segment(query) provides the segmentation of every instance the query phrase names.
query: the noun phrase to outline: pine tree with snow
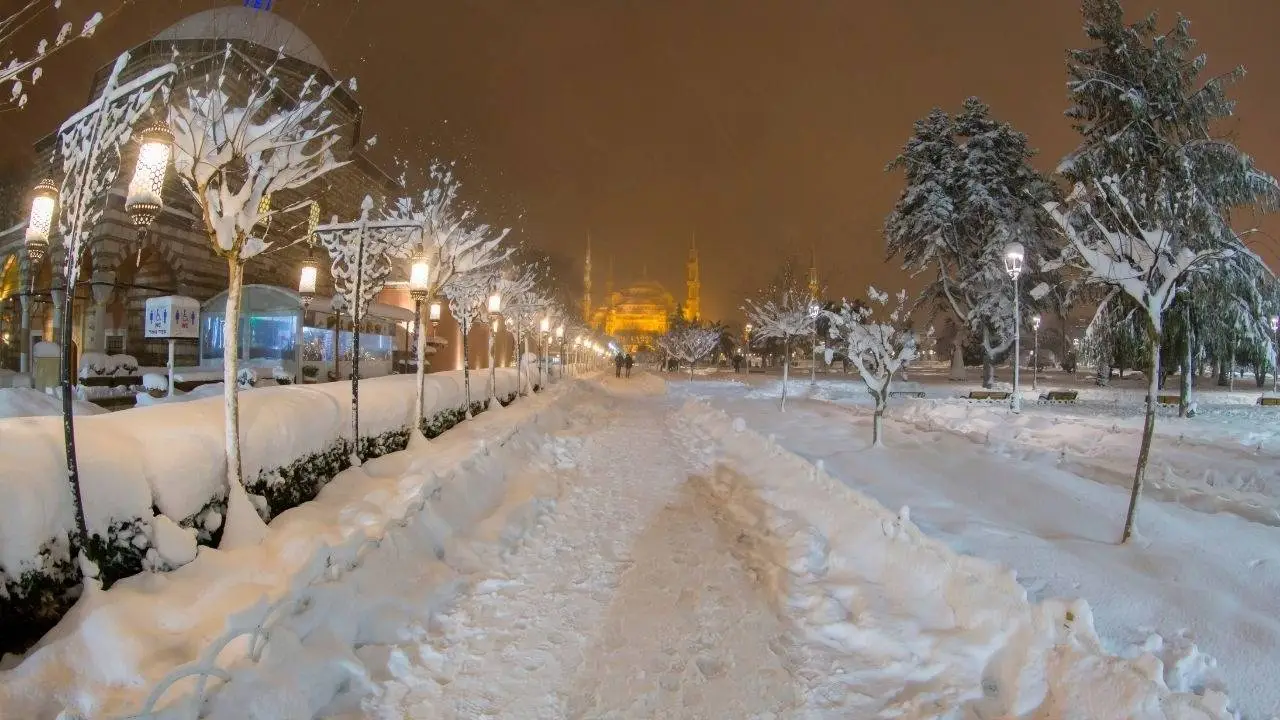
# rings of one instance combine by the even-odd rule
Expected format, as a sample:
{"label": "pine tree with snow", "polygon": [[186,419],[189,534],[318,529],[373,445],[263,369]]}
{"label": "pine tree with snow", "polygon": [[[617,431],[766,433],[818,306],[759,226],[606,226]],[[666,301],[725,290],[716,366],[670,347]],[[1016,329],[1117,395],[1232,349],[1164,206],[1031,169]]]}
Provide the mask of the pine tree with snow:
{"label": "pine tree with snow", "polygon": [[752,345],[758,346],[772,342],[782,343],[783,375],[781,389],[780,408],[784,413],[788,389],[792,351],[794,343],[813,337],[821,312],[816,299],[797,273],[794,258],[788,258],[767,288],[759,292],[757,299],[747,299],[741,308],[752,328],[750,341]]}
{"label": "pine tree with snow", "polygon": [[[75,40],[92,36],[103,19],[102,12],[94,12],[81,26],[77,34],[71,22],[65,22],[51,42],[46,37],[37,41],[32,51],[28,53],[16,54],[8,47],[0,48],[0,87],[8,86],[9,96],[0,100],[0,111],[14,107],[24,108],[28,101],[27,86],[36,84],[43,75],[41,64],[53,54]],[[0,20],[0,40],[7,42],[42,14],[60,8],[62,0],[24,0],[18,9]]]}
{"label": "pine tree with snow", "polygon": [[1126,25],[1119,0],[1084,0],[1085,31],[1093,45],[1068,52],[1070,106],[1067,112],[1083,141],[1057,168],[1075,187],[1065,202],[1045,205],[1068,239],[1065,256],[1083,268],[1092,282],[1118,288],[1141,308],[1146,333],[1148,389],[1144,428],[1121,542],[1129,541],[1135,530],[1138,503],[1145,480],[1154,430],[1166,315],[1178,292],[1194,274],[1205,272],[1215,263],[1252,254],[1231,225],[1231,210],[1242,206],[1274,205],[1277,195],[1275,179],[1257,169],[1251,158],[1218,134],[1220,121],[1233,114],[1234,104],[1227,96],[1227,87],[1243,75],[1242,69],[1204,80],[1205,55],[1196,55],[1188,21],[1180,15],[1169,32],[1159,33],[1155,14]]}
{"label": "pine tree with snow", "polygon": [[299,189],[341,165],[331,150],[341,139],[338,126],[330,122],[327,102],[337,85],[320,85],[313,76],[304,83],[295,100],[287,94],[271,66],[252,79],[245,97],[233,97],[224,87],[231,46],[226,47],[221,75],[188,85],[184,98],[170,107],[169,124],[174,133],[174,165],[177,176],[198,205],[204,229],[216,254],[228,263],[228,285],[224,331],[224,389],[229,513],[223,542],[229,546],[256,542],[266,530],[244,491],[241,460],[237,384],[240,309],[245,264],[268,249],[263,237],[273,215],[295,209],[290,207],[276,209],[264,200],[276,193]]}
{"label": "pine tree with snow", "polygon": [[[882,423],[895,375],[918,357],[918,347],[916,333],[906,325],[910,317],[907,291],[903,290],[896,295],[896,303],[883,321],[872,320],[873,311],[865,304],[844,301],[838,310],[824,312],[831,321],[829,336],[840,340],[850,361],[857,369],[875,404],[873,420],[873,446],[883,446]],[[870,286],[869,295],[871,302],[884,308],[888,305],[889,295]]]}
{"label": "pine tree with snow", "polygon": [[[953,116],[938,108],[914,124],[913,135],[887,169],[904,171],[906,184],[885,225],[888,256],[900,258],[904,267],[914,275],[933,274],[915,304],[951,311],[962,328],[979,339],[984,355],[984,387],[993,385],[995,360],[1009,350],[1014,340],[1013,286],[1005,272],[1003,262],[1006,244],[1017,241],[1025,247],[1028,259],[1042,254],[1052,233],[1038,207],[1053,196],[1052,186],[1029,165],[1034,154],[1025,135],[991,116],[989,107],[976,98],[967,98],[960,112]],[[1042,270],[1028,266],[1031,281],[1018,283],[1024,307],[1030,307],[1046,289]]]}

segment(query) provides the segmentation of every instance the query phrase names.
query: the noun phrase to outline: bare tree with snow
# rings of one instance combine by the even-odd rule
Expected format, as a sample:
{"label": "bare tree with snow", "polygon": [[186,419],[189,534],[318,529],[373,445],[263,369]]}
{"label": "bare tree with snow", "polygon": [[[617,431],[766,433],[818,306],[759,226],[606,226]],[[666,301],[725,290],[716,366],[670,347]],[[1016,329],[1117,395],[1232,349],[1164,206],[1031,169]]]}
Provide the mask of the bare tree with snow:
{"label": "bare tree with snow", "polygon": [[451,277],[441,285],[441,290],[448,302],[450,313],[459,324],[463,354],[465,412],[467,418],[472,416],[471,403],[469,334],[472,324],[484,308],[496,275],[512,250],[502,244],[510,230],[495,231],[488,225],[481,225],[458,233],[456,245],[450,251],[449,261],[453,267]]}
{"label": "bare tree with snow", "polygon": [[0,86],[9,86],[9,96],[0,101],[0,111],[9,107],[23,108],[28,102],[27,86],[36,84],[43,75],[41,64],[50,56],[76,39],[92,37],[103,18],[102,12],[94,12],[81,26],[77,34],[72,22],[65,22],[51,42],[47,37],[39,39],[30,53],[15,54],[9,47],[28,25],[38,19],[41,14],[54,11],[60,8],[62,0],[19,0],[17,9],[0,21],[0,68]]}
{"label": "bare tree with snow", "polygon": [[720,344],[723,332],[721,328],[715,326],[705,327],[694,324],[689,324],[673,328],[657,339],[658,346],[671,357],[689,364],[691,382],[693,380],[696,363],[711,354]]}
{"label": "bare tree with snow", "polygon": [[807,291],[801,290],[797,287],[789,287],[784,283],[763,299],[757,300],[747,300],[742,309],[752,326],[751,338],[753,344],[770,339],[780,340],[783,344],[783,372],[780,407],[785,413],[792,345],[799,338],[806,338],[813,334],[819,310]]}
{"label": "bare tree with snow", "polygon": [[[264,70],[243,98],[234,97],[223,87],[228,81],[224,75],[188,86],[183,99],[170,108],[169,121],[175,136],[174,163],[177,175],[200,207],[203,224],[215,253],[228,263],[228,286],[224,332],[224,389],[229,507],[226,527],[242,527],[244,532],[223,533],[231,544],[260,540],[264,528],[242,511],[252,509],[244,490],[241,463],[237,386],[240,306],[245,264],[268,248],[263,236],[272,215],[294,208],[273,209],[265,200],[275,193],[301,188],[341,165],[331,150],[341,138],[338,126],[330,121],[326,102],[337,86],[318,84],[313,76],[304,83],[297,99],[287,96],[272,68]],[[232,51],[228,45],[222,67],[224,74]]]}
{"label": "bare tree with snow", "polygon": [[1227,139],[1214,136],[1219,121],[1233,114],[1234,104],[1226,95],[1226,86],[1243,75],[1242,69],[1201,82],[1206,57],[1196,54],[1187,19],[1180,17],[1168,33],[1159,33],[1154,14],[1126,25],[1119,0],[1090,0],[1084,5],[1085,31],[1095,45],[1068,52],[1070,107],[1068,111],[1082,137],[1082,143],[1057,169],[1075,188],[1064,203],[1046,203],[1046,209],[1068,239],[1062,260],[1081,266],[1091,282],[1117,289],[1141,308],[1147,336],[1148,384],[1144,428],[1121,542],[1129,540],[1135,531],[1138,502],[1143,489],[1154,432],[1166,312],[1190,277],[1223,261],[1253,255],[1231,224],[1232,209],[1260,205],[1273,207],[1277,198],[1276,180],[1256,168],[1251,158]]}
{"label": "bare tree with snow", "polygon": [[[826,316],[831,320],[830,335],[842,341],[847,357],[857,369],[875,404],[873,420],[873,446],[883,446],[882,422],[895,375],[918,357],[917,334],[906,325],[910,316],[907,291],[903,290],[896,295],[896,303],[885,319],[877,321],[872,319],[873,311],[869,306],[844,301],[838,311],[826,311]],[[888,306],[889,295],[871,287],[868,292],[871,302],[884,308]]]}

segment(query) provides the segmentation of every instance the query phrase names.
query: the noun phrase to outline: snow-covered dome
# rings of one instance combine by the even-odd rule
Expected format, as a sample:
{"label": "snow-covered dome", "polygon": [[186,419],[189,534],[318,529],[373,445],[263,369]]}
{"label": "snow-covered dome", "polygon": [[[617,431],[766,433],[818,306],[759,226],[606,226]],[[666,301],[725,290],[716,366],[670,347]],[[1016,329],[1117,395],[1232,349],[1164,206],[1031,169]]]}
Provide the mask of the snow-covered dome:
{"label": "snow-covered dome", "polygon": [[171,26],[156,36],[155,41],[178,40],[241,40],[253,43],[302,61],[331,73],[330,68],[315,43],[298,27],[276,14],[241,6],[231,6],[200,12],[189,16]]}

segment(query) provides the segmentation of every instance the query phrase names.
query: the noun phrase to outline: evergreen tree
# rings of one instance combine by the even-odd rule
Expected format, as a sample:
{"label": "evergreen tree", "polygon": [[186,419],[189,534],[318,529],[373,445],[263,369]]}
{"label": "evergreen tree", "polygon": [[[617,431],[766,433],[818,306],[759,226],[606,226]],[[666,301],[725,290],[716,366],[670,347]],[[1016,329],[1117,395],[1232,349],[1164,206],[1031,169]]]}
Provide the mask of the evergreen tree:
{"label": "evergreen tree", "polygon": [[1155,14],[1126,25],[1119,0],[1084,0],[1084,28],[1092,46],[1068,52],[1070,106],[1067,112],[1083,141],[1058,169],[1076,187],[1065,205],[1051,204],[1046,207],[1068,236],[1067,256],[1074,256],[1093,282],[1117,288],[1143,309],[1149,385],[1144,429],[1122,541],[1128,540],[1133,531],[1153,437],[1166,312],[1191,277],[1215,267],[1229,271],[1260,264],[1231,227],[1231,210],[1243,206],[1275,203],[1276,180],[1256,168],[1252,160],[1225,137],[1215,136],[1219,121],[1231,115],[1235,104],[1226,96],[1227,87],[1243,75],[1242,68],[1207,80],[1200,78],[1207,60],[1195,52],[1188,21],[1180,15],[1170,32],[1159,34]]}
{"label": "evergreen tree", "polygon": [[[977,98],[969,98],[954,117],[937,108],[915,124],[913,134],[898,157],[887,166],[889,170],[903,169],[907,183],[885,225],[888,256],[901,258],[904,268],[915,274],[933,272],[935,278],[925,287],[916,304],[949,310],[971,337],[980,342],[983,353],[985,386],[993,384],[995,359],[1007,352],[1014,340],[1013,285],[1003,269],[1004,247],[1013,240],[1023,244],[1029,258],[1041,255],[1051,234],[1039,205],[1052,198],[1052,186],[1029,165],[1034,154],[1025,135],[991,116],[989,107]],[[1019,285],[1024,305],[1032,307],[1040,270],[1028,266],[1033,275]]]}

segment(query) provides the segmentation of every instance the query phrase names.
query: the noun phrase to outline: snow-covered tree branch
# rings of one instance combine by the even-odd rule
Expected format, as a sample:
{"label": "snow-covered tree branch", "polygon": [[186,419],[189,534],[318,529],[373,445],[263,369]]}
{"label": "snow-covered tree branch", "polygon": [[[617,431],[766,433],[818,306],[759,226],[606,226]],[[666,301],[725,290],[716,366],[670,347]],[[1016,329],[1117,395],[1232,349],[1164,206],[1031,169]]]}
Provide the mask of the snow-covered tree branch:
{"label": "snow-covered tree branch", "polygon": [[19,0],[20,7],[7,16],[0,20],[0,87],[9,87],[8,97],[0,99],[0,110],[10,107],[23,108],[28,102],[27,86],[36,84],[43,75],[41,63],[54,53],[76,39],[92,37],[103,18],[102,12],[94,12],[76,31],[73,23],[65,21],[53,39],[43,38],[36,42],[31,52],[15,54],[10,46],[15,37],[29,23],[45,12],[52,12],[61,7],[61,0]]}
{"label": "snow-covered tree branch", "polygon": [[792,343],[797,339],[810,336],[814,331],[816,321],[819,315],[817,306],[807,293],[791,287],[779,287],[769,298],[755,301],[747,300],[742,308],[752,327],[752,344],[771,339],[781,340],[783,344],[783,374],[780,407],[785,412]]}
{"label": "snow-covered tree branch", "polygon": [[[882,422],[895,375],[918,357],[917,334],[906,325],[910,315],[907,292],[903,290],[896,295],[896,303],[885,319],[877,321],[871,319],[874,311],[868,306],[844,301],[837,312],[827,311],[826,315],[831,321],[831,336],[841,340],[848,358],[857,369],[875,404],[873,423],[873,446],[883,445]],[[871,286],[868,293],[871,303],[886,308],[890,297]]]}
{"label": "snow-covered tree branch", "polygon": [[691,381],[694,376],[695,365],[718,347],[722,336],[722,330],[717,327],[701,327],[694,324],[671,329],[657,340],[658,346],[671,357],[689,364]]}

